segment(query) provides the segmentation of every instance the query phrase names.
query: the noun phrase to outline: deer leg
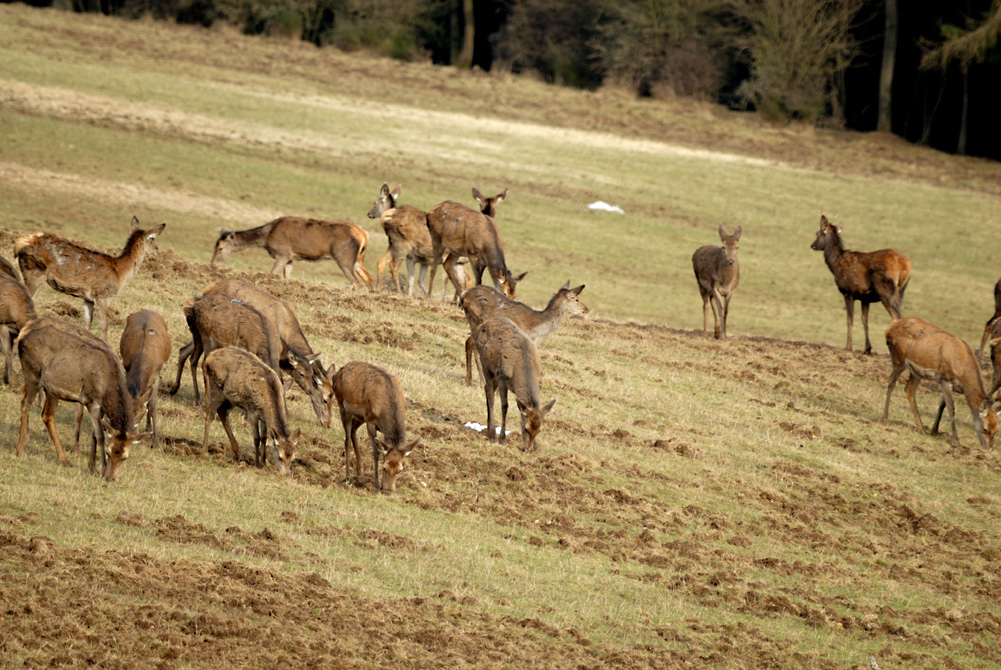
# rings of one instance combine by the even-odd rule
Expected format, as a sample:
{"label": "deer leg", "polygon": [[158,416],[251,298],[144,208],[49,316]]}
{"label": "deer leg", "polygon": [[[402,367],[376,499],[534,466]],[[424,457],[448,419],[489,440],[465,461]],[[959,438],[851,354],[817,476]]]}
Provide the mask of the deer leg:
{"label": "deer leg", "polygon": [[[942,393],[942,398],[939,404],[944,403],[949,412],[952,430],[951,437],[951,444],[953,448],[958,448],[961,446],[958,438],[955,419],[955,411],[951,383],[944,381],[941,383]],[[980,417],[975,410],[974,415]],[[939,411],[941,417],[941,407]]]}
{"label": "deer leg", "polygon": [[[425,263],[421,263],[420,266],[418,281],[419,286],[426,296],[429,291],[428,286],[425,280],[428,272],[428,265]],[[411,278],[410,294],[412,295],[413,291],[413,279]]]}
{"label": "deer leg", "polygon": [[0,348],[2,348],[5,361],[3,380],[3,384],[10,384],[13,373],[12,367],[11,346],[11,334],[7,326],[0,326]]}
{"label": "deer leg", "polygon": [[[230,442],[230,448],[236,462],[240,462],[240,449],[232,430],[229,420],[229,416],[231,405],[228,401],[224,401],[219,408],[217,413],[219,417]],[[254,420],[250,421],[253,425]]]}
{"label": "deer leg", "polygon": [[484,386],[487,410],[487,437],[490,442],[496,441],[496,436],[493,413],[495,389],[495,380],[492,375],[487,374],[485,379]]}
{"label": "deer leg", "polygon": [[[100,421],[102,409],[99,403],[94,403],[87,408],[92,425],[92,438],[91,453],[89,461],[90,472],[94,474],[97,448],[100,444],[101,464],[101,475],[106,478],[107,471],[109,464],[109,458],[106,452],[106,443],[104,431]],[[81,410],[80,414],[81,420],[83,406],[80,405]]]}
{"label": "deer leg", "polygon": [[108,341],[108,313],[109,298],[100,298],[96,300],[96,310],[104,340]]}
{"label": "deer leg", "polygon": [[411,254],[406,257],[405,262],[407,270],[407,294],[412,296],[416,273],[416,261],[413,255]]}
{"label": "deer leg", "polygon": [[184,345],[178,352],[178,363],[176,379],[168,391],[171,396],[175,395],[179,389],[184,367],[184,364],[191,355],[194,349],[194,342],[192,341]]}
{"label": "deer leg", "polygon": [[722,316],[723,308],[718,292],[714,288],[711,295],[711,304],[714,317],[714,338],[718,340],[721,339],[721,332],[720,321]]}
{"label": "deer leg", "polygon": [[28,436],[28,418],[30,407],[40,387],[37,378],[29,378],[26,374],[25,383],[22,389],[21,414],[21,422],[18,442],[16,448],[16,455],[19,457],[23,456]]}
{"label": "deer leg", "polygon": [[375,292],[381,292],[383,282],[383,278],[386,267],[391,264],[392,258],[391,249],[387,249],[387,250],[377,263],[377,270],[375,286]]}
{"label": "deer leg", "polygon": [[209,429],[214,417],[217,413],[225,400],[221,389],[217,388],[213,389],[208,375],[203,375],[205,384],[205,399],[206,407],[205,424],[202,451],[203,455],[208,455],[208,445]]}
{"label": "deer leg", "polygon": [[844,295],[847,315],[847,339],[846,348],[849,352],[852,350],[852,334],[854,315],[854,299],[848,295]]}
{"label": "deer leg", "polygon": [[861,302],[861,313],[862,321],[865,337],[865,347],[864,354],[867,355],[871,354],[872,349],[869,337],[868,320],[869,310],[870,304],[866,302]]}
{"label": "deer leg", "polygon": [[84,298],[83,309],[83,315],[85,327],[89,332],[91,328],[95,306],[94,302]]}
{"label": "deer leg", "polygon": [[376,441],[376,427],[374,423],[370,422],[366,424],[367,430],[369,436],[370,444],[374,462],[374,468],[373,483],[374,487],[377,491],[381,490],[379,473],[380,451]]}
{"label": "deer leg", "polygon": [[82,404],[78,403],[74,406],[75,419],[74,440],[72,449],[72,453],[77,454],[79,447],[79,440],[81,432],[83,414],[84,408]]}
{"label": "deer leg", "polygon": [[[46,393],[41,415],[51,440],[55,447],[60,464],[68,466],[69,462],[59,439],[54,418],[55,409],[59,401],[52,393]],[[90,468],[93,470],[93,463]]]}
{"label": "deer leg", "polygon": [[255,454],[255,467],[262,468],[266,459],[267,444],[261,444],[267,440],[266,432],[262,434],[261,427],[261,421],[256,418],[252,418],[250,422]]}
{"label": "deer leg", "polygon": [[444,253],[444,249],[440,240],[435,240],[432,234],[432,256],[429,282],[428,283],[429,289],[425,296],[426,299],[431,297],[431,293],[434,288],[434,281],[438,265],[438,264],[442,263],[442,258]]}
{"label": "deer leg", "polygon": [[151,448],[157,448],[159,445],[159,437],[157,427],[157,419],[156,412],[157,398],[159,391],[160,381],[159,374],[154,381],[152,391],[147,406],[147,415],[146,432],[152,431],[152,437]]}
{"label": "deer leg", "polygon": [[[196,405],[200,404],[200,399],[197,378],[197,374],[198,362],[204,351],[204,347],[199,337],[194,342],[193,350],[189,358],[189,362],[193,385],[193,391],[194,401]],[[208,384],[208,380],[203,369],[203,378],[205,378],[205,383]],[[223,390],[219,389],[219,395],[221,396]]]}
{"label": "deer leg", "polygon": [[[457,293],[460,291],[460,285],[454,273],[456,258],[454,254],[449,254],[449,256],[445,259],[443,267]],[[443,286],[443,295],[442,299],[444,300],[445,286]]]}
{"label": "deer leg", "polygon": [[888,425],[888,415],[891,395],[894,389],[900,375],[906,367],[902,365],[894,365],[891,374],[888,385],[883,417],[882,418],[882,422],[884,425]]}
{"label": "deer leg", "polygon": [[506,443],[506,417],[508,409],[508,384],[505,380],[498,385],[501,402],[501,424],[500,431],[498,438],[501,443]]}
{"label": "deer leg", "polygon": [[726,326],[728,317],[729,307],[730,301],[732,297],[732,293],[728,293],[725,298],[723,308],[722,325],[722,329],[723,339],[726,340]]}
{"label": "deer leg", "polygon": [[912,372],[905,387],[907,398],[911,407],[915,420],[918,432],[926,435],[926,431],[921,421],[915,399],[915,392],[919,385],[920,381]]}
{"label": "deer leg", "polygon": [[[472,360],[474,345],[472,338],[472,336],[468,336],[465,342],[466,366],[466,371],[465,382],[467,386],[471,386],[471,374]],[[477,365],[479,371],[481,365],[477,359]],[[481,379],[482,377],[482,371],[481,373]]]}

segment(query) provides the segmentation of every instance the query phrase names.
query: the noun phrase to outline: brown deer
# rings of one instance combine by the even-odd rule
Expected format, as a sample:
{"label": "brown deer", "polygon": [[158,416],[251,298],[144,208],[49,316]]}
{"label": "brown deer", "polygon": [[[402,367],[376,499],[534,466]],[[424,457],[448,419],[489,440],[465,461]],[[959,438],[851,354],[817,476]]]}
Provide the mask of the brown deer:
{"label": "brown deer", "polygon": [[[78,402],[88,410],[93,427],[95,440],[91,450],[89,466],[91,472],[95,472],[96,448],[100,443],[103,478],[110,482],[117,478],[120,467],[128,457],[130,446],[147,437],[137,433],[133,411],[133,404],[127,390],[124,371],[116,356],[108,347],[76,335],[55,323],[60,320],[48,317],[37,319],[28,325],[18,337],[18,349],[25,381],[22,392],[20,432],[16,452],[18,456],[23,456],[28,437],[28,417],[30,405],[39,391],[45,390],[41,415],[61,464],[68,465],[68,460],[58,437],[54,416],[59,400]],[[106,450],[105,430],[111,439]]]}
{"label": "brown deer", "polygon": [[885,332],[893,368],[890,376],[882,421],[884,425],[888,424],[890,397],[900,374],[906,369],[910,372],[906,392],[919,433],[926,434],[915,401],[915,392],[922,379],[938,383],[941,389],[941,398],[937,416],[931,434],[937,434],[944,407],[948,407],[952,428],[952,447],[960,447],[956,428],[952,389],[963,393],[971,410],[978,439],[983,448],[993,448],[993,439],[998,427],[996,413],[983,386],[979,365],[970,344],[918,317],[895,319]]}
{"label": "brown deer", "polygon": [[[257,310],[277,329],[282,345],[279,361],[281,368],[290,372],[291,378],[309,397],[318,421],[323,426],[330,427],[333,403],[332,380],[334,365],[325,370],[318,354],[313,351],[299,323],[294,311],[288,303],[253,285],[236,279],[220,279],[209,284],[203,291],[203,296],[216,294],[229,296]],[[183,363],[194,353],[194,341],[185,344],[179,352],[178,368],[183,370]]]}
{"label": "brown deer", "polygon": [[506,442],[506,417],[508,406],[507,396],[509,391],[514,392],[521,417],[523,451],[536,449],[536,437],[541,429],[542,421],[555,404],[555,399],[543,406],[540,399],[539,382],[541,374],[541,363],[537,349],[531,338],[509,319],[501,317],[486,319],[472,334],[483,369],[487,411],[487,436],[490,441],[497,440],[493,410],[495,391],[500,393],[502,414],[499,441]]}
{"label": "brown deer", "polygon": [[214,416],[218,416],[229,439],[231,449],[236,461],[240,460],[240,449],[228,421],[229,411],[234,407],[244,410],[251,427],[255,451],[255,466],[263,467],[266,456],[267,443],[270,442],[272,458],[280,474],[289,477],[300,432],[298,428],[290,432],[288,426],[288,417],[284,399],[284,389],[278,375],[255,356],[242,348],[229,346],[213,350],[204,358],[203,373],[205,382],[206,418],[202,452],[207,455],[209,430]]}
{"label": "brown deer", "polygon": [[989,323],[987,334],[990,339],[990,356],[992,368],[992,378],[990,388],[987,395],[992,398],[1001,386],[1001,319],[995,319]]}
{"label": "brown deer", "polygon": [[292,262],[296,260],[314,261],[332,259],[336,262],[344,275],[356,287],[366,286],[370,291],[373,287],[373,279],[364,265],[364,254],[369,244],[369,235],[365,230],[354,224],[346,221],[327,221],[297,217],[285,216],[258,227],[240,231],[221,230],[211,260],[211,265],[215,266],[226,259],[230,254],[248,248],[263,248],[275,260],[271,274],[283,274],[286,279],[291,276]]}
{"label": "brown deer", "polygon": [[823,214],[815,241],[811,245],[812,249],[824,252],[825,261],[833,274],[838,288],[845,298],[848,331],[846,349],[852,351],[852,330],[854,314],[854,301],[858,300],[861,304],[862,321],[866,339],[865,354],[872,353],[868,330],[869,304],[880,301],[894,320],[901,318],[901,303],[910,277],[911,265],[907,257],[891,249],[885,249],[872,252],[846,251],[841,236],[841,228],[829,222]]}
{"label": "brown deer", "polygon": [[17,279],[9,277],[5,274],[0,274],[0,347],[2,347],[5,363],[3,378],[3,383],[10,384],[13,372],[11,348],[15,338],[25,326],[37,317],[32,298],[23,284]]}
{"label": "brown deer", "polygon": [[44,282],[57,291],[84,299],[84,322],[89,331],[96,308],[104,340],[108,337],[107,311],[110,300],[130,281],[148,253],[157,249],[154,239],[163,232],[166,223],[147,230],[141,230],[137,217],[132,218],[130,235],[120,255],[115,257],[79,245],[50,233],[33,233],[15,240],[15,252],[24,282],[32,298]]}
{"label": "brown deer", "polygon": [[711,302],[714,317],[714,339],[726,340],[726,325],[730,300],[739,283],[739,264],[737,256],[742,229],[739,224],[732,235],[728,235],[721,223],[718,230],[720,238],[723,243],[722,247],[708,245],[697,248],[692,257],[692,262],[703,304],[703,333],[707,332],[707,320],[708,308]]}
{"label": "brown deer", "polygon": [[[405,400],[403,392],[396,378],[381,368],[364,362],[355,361],[348,363],[336,372],[333,379],[334,392],[339,408],[345,436],[345,466],[346,478],[350,480],[350,454],[354,451],[356,476],[360,476],[362,464],[361,451],[357,441],[357,429],[364,423],[367,429],[374,460],[374,489],[392,493],[395,489],[397,477],[404,468],[404,460],[419,443],[419,438],[406,444]],[[384,476],[380,484],[380,456],[384,457],[383,469]],[[377,438],[377,432],[382,433],[382,438]]]}
{"label": "brown deer", "polygon": [[[182,309],[193,339],[193,343],[189,359],[194,389],[193,393],[195,404],[200,403],[196,373],[198,361],[203,352],[207,353],[224,346],[235,346],[242,347],[258,357],[280,376],[279,359],[282,345],[280,336],[275,326],[257,310],[241,301],[222,294],[210,294],[202,297],[189,299]],[[171,396],[177,393],[180,385],[185,359],[179,354],[177,376],[169,392]]]}
{"label": "brown deer", "polygon": [[156,406],[160,383],[160,371],[170,357],[171,343],[166,323],[160,314],[146,308],[129,315],[120,340],[120,357],[126,373],[126,387],[136,407],[140,406],[145,397],[146,413],[146,432],[152,432],[152,447],[159,446]]}
{"label": "brown deer", "polygon": [[[589,308],[578,299],[585,286],[571,288],[568,280],[553,296],[544,310],[536,310],[525,304],[509,298],[492,287],[485,285],[474,287],[464,292],[460,300],[460,306],[464,311],[472,334],[486,318],[503,317],[509,319],[530,337],[536,345],[572,316],[588,314]],[[474,347],[472,335],[465,342],[466,362],[466,385],[471,386],[471,372]],[[483,378],[481,363],[477,357],[476,363],[481,379]]]}
{"label": "brown deer", "polygon": [[506,266],[501,239],[494,219],[465,205],[452,201],[445,201],[431,208],[427,214],[427,222],[432,240],[433,254],[429,286],[433,287],[437,266],[443,263],[444,270],[450,279],[457,292],[462,292],[458,276],[453,270],[457,262],[463,256],[469,258],[473,272],[474,284],[481,285],[484,270],[488,271],[496,288],[512,298],[516,297],[516,286],[526,273],[514,277]]}

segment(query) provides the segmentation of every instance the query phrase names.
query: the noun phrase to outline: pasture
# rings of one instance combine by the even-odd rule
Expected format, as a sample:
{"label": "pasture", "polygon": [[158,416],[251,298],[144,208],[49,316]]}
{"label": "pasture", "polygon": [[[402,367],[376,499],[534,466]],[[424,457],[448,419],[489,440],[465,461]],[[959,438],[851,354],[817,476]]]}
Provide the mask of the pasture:
{"label": "pasture", "polygon": [[[885,426],[880,423],[890,365],[882,335],[891,319],[878,303],[870,311],[874,355],[861,355],[861,321],[855,314],[855,352],[845,352],[845,306],[821,254],[810,249],[822,213],[841,225],[848,249],[894,248],[910,257],[914,272],[902,308],[976,344],[993,309],[1001,165],[938,154],[890,137],[770,125],[704,105],[642,101],[611,89],[587,94],[499,74],[461,72],[213,31],[0,5],[0,254],[10,259],[17,236],[46,230],[117,254],[134,214],[145,227],[166,223],[155,253],[109,306],[110,340],[116,346],[129,313],[147,307],[165,316],[175,352],[162,375],[171,382],[178,349],[189,340],[180,306],[216,278],[241,277],[290,302],[325,365],[369,360],[396,375],[407,397],[408,436],[422,438],[391,496],[372,492],[370,476],[345,482],[342,429],[318,426],[308,399],[297,387],[287,394],[291,423],[302,431],[291,480],[254,467],[247,423],[233,418],[245,459],[233,463],[220,425],[213,425],[209,456],[200,455],[204,418],[186,377],[177,396],[159,396],[160,450],[138,445],[111,486],[86,471],[85,447],[61,468],[34,406],[26,458],[15,458],[22,377],[16,360],[13,388],[0,389],[0,666],[230,667],[864,668],[872,655],[883,668],[1001,668],[1001,456],[978,447],[966,403],[957,396],[960,449],[943,436],[918,435],[899,384]],[[262,250],[241,251],[214,268],[208,264],[219,228],[246,230],[284,214],[351,221],[371,234],[365,263],[372,273],[387,244],[378,222],[365,217],[384,182],[403,185],[401,202],[426,209],[446,198],[472,204],[471,187],[490,194],[510,189],[496,216],[512,273],[528,272],[517,297],[540,308],[568,278],[591,313],[566,324],[542,343],[542,400],[556,399],[533,453],[489,442],[463,425],[487,422],[483,391],[463,384],[466,323],[458,307],[435,300],[353,290],[333,262],[294,263],[290,281],[265,274],[273,263]],[[731,302],[726,343],[706,338],[691,257],[697,246],[719,244],[718,226],[740,227],[741,282]],[[43,286],[35,299],[39,313],[82,323],[81,302]],[[56,416],[63,441],[70,443],[73,411],[64,402]],[[927,425],[939,398],[926,383],[918,398]],[[596,199],[621,206],[625,215],[587,210]],[[508,426],[519,425],[513,400]]]}

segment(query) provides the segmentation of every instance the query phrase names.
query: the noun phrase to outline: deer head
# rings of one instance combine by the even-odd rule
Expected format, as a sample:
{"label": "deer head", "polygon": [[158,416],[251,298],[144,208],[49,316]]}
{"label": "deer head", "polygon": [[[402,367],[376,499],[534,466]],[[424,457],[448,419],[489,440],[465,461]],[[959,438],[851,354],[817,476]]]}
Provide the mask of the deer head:
{"label": "deer head", "polygon": [[215,266],[220,262],[224,261],[233,250],[233,246],[235,238],[235,232],[223,229],[220,229],[220,235],[215,245],[213,255],[209,264]]}
{"label": "deer head", "polygon": [[105,416],[102,420],[102,426],[105,432],[105,439],[108,446],[105,455],[105,462],[102,467],[102,474],[104,479],[109,482],[114,482],[117,478],[119,469],[129,456],[130,447],[148,438],[151,433],[138,433],[136,427],[132,426],[129,432],[120,432],[115,430]]}
{"label": "deer head", "polygon": [[727,235],[721,223],[718,230],[720,238],[723,243],[723,249],[728,265],[733,265],[737,259],[737,252],[739,248],[739,240],[741,235],[742,229],[739,224],[732,235]]}
{"label": "deer head", "polygon": [[841,228],[830,222],[825,215],[821,215],[820,227],[814,241],[811,245],[811,249],[816,250],[823,250],[827,249],[831,241],[841,232]]}
{"label": "deer head", "polygon": [[330,428],[332,419],[332,407],[333,389],[332,380],[335,370],[333,364],[325,371],[319,363],[320,354],[312,354],[308,356],[303,356],[294,351],[290,350],[287,359],[292,368],[291,375],[300,386],[307,391],[313,408],[318,420],[322,426]]}
{"label": "deer head", "polygon": [[982,425],[982,436],[978,435],[981,439],[982,446],[989,450],[993,449],[993,441],[998,428],[996,409],[992,406],[990,398],[986,398],[981,404],[979,410],[979,414]]}
{"label": "deer head", "polygon": [[537,409],[525,405],[520,401],[516,402],[521,413],[522,421],[522,425],[523,451],[531,451],[536,448],[535,444],[536,438],[541,430],[542,422],[544,418],[551,410],[556,401],[554,399],[547,404]]}
{"label": "deer head", "polygon": [[380,454],[385,458],[382,467],[384,476],[382,480],[382,490],[391,493],[395,491],[397,477],[404,468],[404,460],[420,442],[419,438],[403,447],[393,447],[377,437],[376,443]]}
{"label": "deer head", "polygon": [[375,219],[380,217],[382,213],[394,207],[401,194],[402,186],[398,185],[391,193],[388,184],[384,183],[381,189],[379,197],[376,200],[367,215],[368,218]]}
{"label": "deer head", "polygon": [[287,477],[291,475],[291,465],[295,458],[295,450],[297,446],[300,435],[300,429],[296,428],[288,437],[283,438],[274,433],[268,437],[270,437],[272,456],[274,462],[280,474]]}
{"label": "deer head", "polygon": [[484,197],[476,188],[472,188],[472,194],[474,199],[479,203],[481,212],[486,215],[494,218],[496,214],[496,206],[505,199],[508,189],[497,195],[490,198]]}

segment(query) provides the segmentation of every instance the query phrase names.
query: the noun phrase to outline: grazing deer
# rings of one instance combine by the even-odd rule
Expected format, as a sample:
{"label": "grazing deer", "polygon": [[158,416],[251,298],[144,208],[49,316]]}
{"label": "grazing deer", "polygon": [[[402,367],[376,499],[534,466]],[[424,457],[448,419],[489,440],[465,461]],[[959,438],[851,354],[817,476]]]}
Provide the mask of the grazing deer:
{"label": "grazing deer", "polygon": [[[253,285],[236,279],[220,279],[209,284],[203,291],[203,296],[214,295],[224,295],[233,298],[257,310],[277,329],[282,345],[279,361],[281,368],[289,371],[292,379],[309,397],[315,414],[320,424],[330,428],[333,402],[332,379],[334,366],[324,369],[318,353],[314,353],[299,323],[294,311],[288,303]],[[179,352],[178,367],[183,370],[183,363],[194,353],[194,341],[185,344]]]}
{"label": "grazing deer", "polygon": [[[493,218],[457,202],[445,201],[431,208],[427,214],[427,223],[432,238],[433,256],[429,285],[433,288],[437,266],[443,263],[444,270],[453,283],[457,293],[461,292],[460,282],[454,268],[458,260],[464,256],[469,258],[473,270],[474,284],[481,285],[484,270],[488,271],[496,288],[512,298],[516,297],[516,285],[527,273],[513,277],[506,265],[501,239]],[[502,194],[495,197],[494,206],[503,199]]]}
{"label": "grazing deer", "polygon": [[992,335],[992,328],[1001,316],[1001,279],[999,279],[994,286],[994,295],[995,311],[991,318],[986,322],[984,332],[978,353],[982,356],[983,350],[989,338],[1001,336],[1001,334],[997,335]]}
{"label": "grazing deer", "polygon": [[3,382],[10,385],[13,372],[11,348],[15,338],[25,326],[37,317],[32,298],[25,287],[18,279],[14,279],[4,274],[0,274],[0,347],[3,351],[5,362],[3,377]]}
{"label": "grazing deer", "polygon": [[[128,457],[130,446],[147,437],[137,433],[134,419],[133,404],[127,390],[124,371],[116,356],[107,346],[73,334],[70,328],[60,327],[58,319],[39,318],[28,325],[18,337],[18,348],[25,379],[21,403],[21,424],[16,454],[23,456],[28,437],[28,415],[30,406],[39,391],[44,390],[44,402],[41,414],[61,464],[69,465],[57,433],[54,416],[59,400],[78,402],[88,410],[93,427],[95,440],[91,450],[89,466],[91,472],[95,472],[96,448],[100,443],[103,478],[110,482],[116,479],[121,466]],[[106,451],[105,430],[111,439]]]}
{"label": "grazing deer", "polygon": [[[198,361],[203,352],[207,353],[225,346],[239,346],[257,356],[280,377],[279,358],[281,351],[281,338],[275,326],[257,310],[241,301],[222,294],[210,294],[201,297],[189,299],[182,309],[193,339],[189,360],[194,389],[193,393],[196,404],[200,403],[196,373]],[[177,376],[169,392],[173,396],[179,390],[185,359],[179,352]]]}
{"label": "grazing deer", "polygon": [[[379,367],[363,362],[356,361],[348,363],[336,372],[333,379],[334,392],[339,408],[345,436],[345,466],[346,478],[350,479],[350,454],[354,451],[356,476],[361,476],[361,452],[357,440],[357,429],[364,423],[368,431],[374,462],[374,489],[392,493],[395,489],[397,477],[404,468],[404,460],[419,443],[419,438],[406,444],[405,402],[403,392],[395,377]],[[385,475],[380,483],[380,455],[384,457],[383,471]],[[382,438],[377,438],[377,432],[382,433]]]}
{"label": "grazing deer", "polygon": [[[492,287],[485,285],[474,287],[464,292],[460,300],[460,306],[464,312],[472,333],[486,319],[494,317],[504,317],[516,324],[537,345],[547,336],[572,316],[588,314],[589,308],[578,299],[585,286],[571,288],[568,280],[552,297],[544,310],[536,310],[523,303],[509,298]],[[465,341],[466,363],[466,385],[471,386],[471,373],[474,344],[471,334]],[[481,363],[477,357],[476,363],[482,381],[483,376]]]}
{"label": "grazing deer", "polygon": [[347,279],[356,287],[364,285],[371,289],[374,281],[364,265],[364,256],[369,240],[368,232],[356,225],[346,221],[327,221],[297,217],[285,216],[258,227],[240,231],[221,230],[210,264],[214,266],[226,259],[231,253],[248,248],[263,248],[275,261],[271,271],[272,275],[283,273],[286,279],[291,276],[292,262],[296,260],[316,261],[333,258]]}
{"label": "grazing deer", "polygon": [[92,250],[48,233],[34,233],[16,239],[15,252],[25,284],[31,296],[35,296],[43,281],[57,291],[84,299],[84,322],[89,331],[96,308],[104,340],[108,337],[107,311],[109,302],[131,279],[149,252],[157,249],[154,239],[164,231],[166,223],[147,230],[140,229],[138,219],[133,216],[130,235],[121,254],[116,257]]}
{"label": "grazing deer", "polygon": [[251,426],[255,452],[255,465],[262,468],[266,457],[267,442],[270,442],[272,458],[280,474],[289,477],[300,432],[298,428],[290,432],[288,426],[288,418],[284,397],[284,388],[275,371],[265,365],[255,356],[242,348],[228,346],[213,350],[206,356],[203,366],[205,384],[206,416],[203,443],[203,453],[208,454],[209,428],[214,416],[218,416],[229,439],[231,449],[236,460],[240,460],[240,449],[228,421],[229,412],[234,406],[243,410]]}
{"label": "grazing deer", "polygon": [[994,398],[996,393],[1001,386],[1001,319],[994,319],[989,325],[987,333],[990,339],[990,345],[991,347],[990,356],[992,368],[992,378],[988,397]]}
{"label": "grazing deer", "polygon": [[936,382],[941,386],[941,397],[937,417],[932,429],[932,434],[937,434],[943,408],[948,407],[952,428],[952,447],[959,447],[952,393],[953,389],[963,393],[971,410],[977,436],[981,446],[989,449],[993,447],[993,439],[998,427],[996,414],[984,389],[977,360],[970,345],[961,339],[919,318],[910,317],[902,319],[895,319],[885,332],[893,368],[890,376],[882,421],[884,425],[888,424],[890,397],[900,374],[906,369],[910,372],[906,392],[918,431],[924,435],[925,430],[920,418],[915,400],[915,392],[921,380]]}
{"label": "grazing deer", "polygon": [[152,431],[152,447],[159,446],[156,408],[160,382],[160,371],[169,358],[171,351],[171,343],[166,323],[160,314],[150,310],[145,309],[129,314],[120,342],[120,352],[122,363],[126,372],[126,387],[134,403],[141,403],[146,398],[146,432]]}
{"label": "grazing deer", "polygon": [[718,230],[720,238],[723,243],[722,247],[708,245],[697,248],[692,257],[692,262],[703,304],[703,332],[707,332],[707,314],[710,303],[714,316],[714,339],[726,340],[726,325],[730,300],[739,283],[739,263],[737,258],[738,244],[742,230],[739,224],[732,235],[727,235],[721,223]]}
{"label": "grazing deer", "polygon": [[861,304],[862,321],[866,338],[865,354],[871,354],[871,346],[868,331],[868,315],[870,303],[880,301],[895,320],[901,318],[901,303],[910,277],[911,265],[907,257],[891,249],[885,249],[872,252],[846,251],[841,236],[841,228],[829,222],[823,214],[815,241],[811,245],[812,249],[824,252],[825,261],[833,274],[838,288],[845,298],[848,331],[846,349],[852,351],[852,330],[854,314],[854,301],[858,300]]}
{"label": "grazing deer", "polygon": [[522,451],[535,450],[535,442],[544,418],[555,404],[555,399],[543,406],[540,400],[539,384],[541,364],[537,349],[531,338],[509,319],[495,317],[486,320],[477,327],[472,335],[484,373],[487,410],[487,435],[490,442],[498,439],[495,429],[493,409],[495,391],[500,393],[502,416],[499,439],[505,443],[506,417],[508,406],[507,396],[509,391],[513,391],[521,414],[522,440]]}

